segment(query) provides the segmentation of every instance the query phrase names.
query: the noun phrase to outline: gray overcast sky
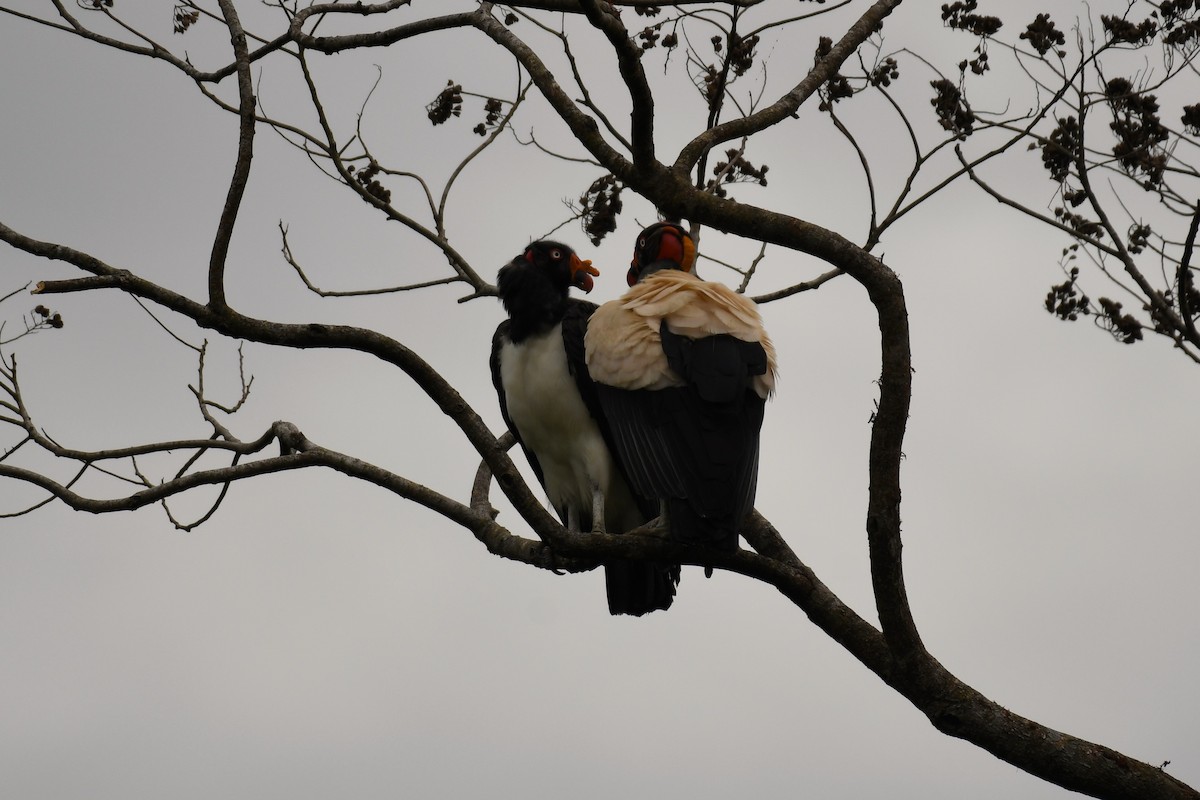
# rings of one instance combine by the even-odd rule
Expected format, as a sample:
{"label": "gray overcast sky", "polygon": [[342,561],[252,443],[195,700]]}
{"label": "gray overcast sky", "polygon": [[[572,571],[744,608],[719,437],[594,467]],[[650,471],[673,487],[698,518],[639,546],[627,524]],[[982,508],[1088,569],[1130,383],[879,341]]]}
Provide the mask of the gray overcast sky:
{"label": "gray overcast sky", "polygon": [[[189,534],[175,532],[160,509],[97,517],[53,507],[0,523],[0,794],[12,798],[637,797],[803,797],[1058,798],[1067,794],[942,734],[771,590],[736,576],[686,570],[674,608],[642,619],[608,617],[599,573],[563,578],[493,558],[463,530],[372,488],[328,472],[279,475],[235,486],[215,519]],[[963,185],[950,190],[887,237],[881,252],[906,283],[917,375],[904,466],[906,571],[916,618],[930,650],[958,676],[1013,711],[1157,765],[1200,785],[1200,640],[1194,469],[1200,370],[1157,341],[1123,348],[1086,324],[1059,324],[1040,308],[1064,243]],[[0,220],[25,234],[70,245],[200,298],[205,266],[232,164],[237,124],[169,68],[0,16]],[[501,311],[494,299],[456,304],[461,288],[356,300],[316,300],[279,257],[279,221],[315,283],[340,290],[440,277],[438,255],[326,179],[265,128],[230,261],[230,301],[245,312],[289,320],[345,321],[377,328],[420,351],[500,430],[486,357]],[[759,506],[824,581],[862,615],[874,619],[863,530],[868,424],[878,371],[878,331],[863,290],[846,278],[763,310],[780,352],[782,380],[765,422]],[[186,384],[196,381],[196,359],[126,297],[101,293],[50,297],[67,326],[15,346],[25,397],[40,425],[69,447],[98,448],[206,433]],[[277,418],[293,421],[312,439],[465,499],[478,459],[405,377],[360,355],[245,348],[254,393],[230,426],[248,440]],[[475,35],[437,35],[410,48],[328,59],[317,72],[344,135],[382,65],[364,129],[373,147],[439,185],[470,146],[478,104],[444,128],[431,129],[422,108],[451,77],[484,94],[511,95],[516,70]],[[574,197],[599,173],[505,143],[468,169],[450,199],[449,229],[457,247],[486,276],[563,218],[562,199]],[[770,187],[740,195],[862,238],[862,181],[852,155],[813,113],[769,138]],[[602,268],[594,300],[618,296],[633,234],[653,210],[632,201],[617,233],[594,249],[575,226],[557,233]],[[890,23],[888,47],[915,45],[950,65],[969,40],[943,36],[933,3],[908,2]],[[166,5],[146,24],[204,66],[219,64],[228,42],[210,21],[172,39]],[[297,113],[297,72],[283,61],[267,68],[257,90],[269,113]],[[700,119],[695,98],[660,102],[660,150],[671,153]],[[0,249],[0,292],[71,271]],[[214,341],[207,381],[216,400],[237,399],[236,344]],[[821,263],[769,250],[760,291],[821,273]],[[773,92],[796,81],[813,50],[768,44]],[[1029,157],[992,174],[1051,200],[1051,186]],[[534,102],[518,127],[565,151],[569,142]],[[756,249],[708,235],[707,252],[746,263]],[[580,37],[584,68],[597,76],[610,61]],[[0,512],[37,496],[0,483]],[[209,495],[178,502],[181,518],[204,512]],[[29,300],[0,306],[11,333]],[[142,467],[164,476],[179,462],[159,459]],[[846,16],[836,16],[811,34],[842,30]],[[165,316],[191,342],[205,333]],[[49,14],[48,4],[26,0],[12,7]],[[394,198],[419,210],[410,185]],[[33,462],[65,478],[69,465]],[[612,80],[597,95],[619,103]],[[913,70],[916,95],[929,79]],[[115,491],[97,480],[83,491]]]}

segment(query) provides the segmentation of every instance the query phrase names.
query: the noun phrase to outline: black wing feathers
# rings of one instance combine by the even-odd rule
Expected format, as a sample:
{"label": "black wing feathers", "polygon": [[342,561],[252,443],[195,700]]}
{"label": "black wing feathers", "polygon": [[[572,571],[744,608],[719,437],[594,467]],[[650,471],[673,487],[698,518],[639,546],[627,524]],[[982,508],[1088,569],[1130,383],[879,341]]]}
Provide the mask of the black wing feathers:
{"label": "black wing feathers", "polygon": [[736,549],[738,530],[754,503],[758,467],[759,437],[766,402],[751,389],[751,378],[766,373],[767,359],[763,345],[722,334],[693,339],[671,333],[664,323],[661,327],[663,350],[672,369],[686,382],[685,386],[654,390],[626,390],[600,385],[601,401],[616,433],[614,445],[637,492],[667,499],[672,532],[682,539],[703,542],[727,549]]}
{"label": "black wing feathers", "polygon": [[670,366],[686,383],[695,388],[701,399],[707,402],[721,404],[735,402],[738,396],[748,385],[750,377],[765,374],[767,369],[767,358],[765,350],[760,343],[744,341],[727,334],[718,334],[696,339],[674,334],[663,319],[660,325],[660,336],[662,348]]}

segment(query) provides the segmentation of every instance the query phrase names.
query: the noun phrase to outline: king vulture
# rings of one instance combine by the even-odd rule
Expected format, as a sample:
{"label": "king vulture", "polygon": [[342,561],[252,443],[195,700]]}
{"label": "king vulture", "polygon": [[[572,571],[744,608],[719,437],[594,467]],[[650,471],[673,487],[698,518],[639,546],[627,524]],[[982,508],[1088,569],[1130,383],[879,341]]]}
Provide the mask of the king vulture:
{"label": "king vulture", "polygon": [[685,229],[673,223],[656,223],[639,234],[627,280],[632,288],[621,298],[602,305],[591,317],[585,341],[587,367],[598,387],[600,402],[634,491],[660,499],[672,537],[732,551],[737,549],[738,533],[755,500],[759,456],[759,438],[766,400],[774,390],[776,357],[755,304],[722,284],[701,280],[693,272],[696,245]]}
{"label": "king vulture", "polygon": [[[641,525],[656,516],[656,500],[635,496],[614,453],[609,428],[601,414],[595,388],[584,361],[584,337],[588,319],[598,306],[567,296],[571,286],[590,292],[597,270],[562,243],[539,240],[498,272],[497,289],[509,318],[498,326],[493,339],[490,363],[502,417],[515,436],[562,523],[574,531],[600,530],[619,534]],[[671,607],[679,577],[680,565],[621,561],[605,563],[606,586],[610,613],[636,615]]]}

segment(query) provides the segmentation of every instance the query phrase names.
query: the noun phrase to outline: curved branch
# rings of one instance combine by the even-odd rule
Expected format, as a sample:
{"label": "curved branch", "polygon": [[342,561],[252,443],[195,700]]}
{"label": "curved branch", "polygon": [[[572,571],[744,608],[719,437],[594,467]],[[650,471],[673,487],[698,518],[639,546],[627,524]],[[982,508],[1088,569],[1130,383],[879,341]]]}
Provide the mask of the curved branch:
{"label": "curved branch", "polygon": [[846,59],[879,28],[885,19],[903,0],[877,0],[832,48],[792,90],[771,105],[753,114],[718,125],[697,136],[682,149],[674,164],[675,170],[688,171],[707,152],[723,143],[739,137],[752,135],[776,124],[794,114],[805,101],[832,76]]}
{"label": "curved branch", "polygon": [[514,55],[525,68],[543,96],[570,130],[573,136],[608,170],[623,180],[634,171],[633,164],[609,144],[600,133],[597,121],[583,112],[579,107],[562,89],[553,73],[533,50],[499,21],[490,15],[481,13],[474,16],[472,22],[477,29]]}
{"label": "curved branch", "polygon": [[969,178],[987,194],[1000,203],[1023,213],[1044,224],[1058,229],[1098,251],[1114,256],[1119,258],[1119,252],[1113,247],[1093,237],[1086,235],[1059,221],[1038,212],[1002,194],[981,178],[962,153],[960,148],[956,148],[956,153]]}
{"label": "curved branch", "polygon": [[[556,554],[545,542],[521,537],[493,522],[474,531],[475,536],[494,555],[556,572],[581,572],[593,569],[599,564],[595,560],[569,558]],[[485,459],[480,463],[472,484],[470,506],[473,512],[483,518],[494,520],[498,513],[490,502],[490,488],[493,475]],[[516,443],[515,435],[507,431],[497,442],[498,447],[506,451]]]}
{"label": "curved branch", "polygon": [[399,41],[429,33],[470,26],[482,12],[478,11],[454,14],[415,21],[382,31],[319,37],[303,32],[302,26],[310,16],[336,12],[358,13],[355,6],[325,4],[304,9],[293,18],[289,31],[289,38],[302,48],[329,54],[365,47],[386,47]]}
{"label": "curved branch", "polygon": [[[68,33],[109,48],[166,62],[198,83],[218,83],[236,72],[236,62],[212,71],[201,71],[186,59],[182,59],[158,45],[147,46],[134,44],[97,33],[89,29],[67,11],[61,0],[55,0],[54,4],[59,14],[68,24],[63,24],[1,6],[0,13],[10,15],[26,21]],[[280,51],[293,40],[291,35],[286,33],[264,43],[249,55],[249,61],[255,62],[275,52]]]}
{"label": "curved branch", "polygon": [[[458,301],[462,302],[493,293],[494,289],[476,273],[467,261],[446,239],[443,232],[443,221],[438,210],[431,208],[437,230],[431,230],[411,217],[397,210],[386,197],[380,197],[352,175],[342,155],[343,147],[339,147],[330,122],[326,114],[314,79],[308,66],[306,57],[302,54],[298,59],[309,95],[325,138],[319,146],[325,157],[329,159],[336,171],[336,179],[353,190],[361,199],[384,213],[388,218],[399,222],[440,249],[457,275],[456,279],[469,283],[475,291]],[[372,163],[376,163],[369,152],[363,142],[364,151]]]}
{"label": "curved branch", "polygon": [[[494,143],[510,124],[517,111],[525,99],[532,84],[528,82],[519,87],[516,99],[512,101],[508,110],[488,136],[459,162],[447,179],[435,212],[436,227],[440,236],[445,237],[445,214],[450,192],[454,183],[472,161]],[[479,278],[476,289],[484,282]],[[472,276],[478,279],[477,275],[472,272]],[[518,68],[518,84],[520,82]]]}
{"label": "curved branch", "polygon": [[1181,315],[1188,335],[1192,341],[1200,341],[1200,332],[1197,331],[1195,319],[1197,311],[1191,307],[1191,297],[1193,290],[1193,279],[1191,262],[1198,233],[1200,233],[1200,202],[1198,202],[1192,217],[1177,270],[1176,279],[1178,290],[1178,303]]}
{"label": "curved branch", "polygon": [[232,0],[218,0],[230,34],[235,58],[239,99],[239,130],[237,155],[233,174],[214,240],[209,262],[208,282],[209,304],[218,309],[227,307],[224,285],[224,276],[229,246],[249,176],[253,153],[253,142],[256,124],[255,115],[255,102],[246,37]]}
{"label": "curved branch", "polygon": [[580,0],[580,5],[589,22],[606,36],[617,56],[619,71],[629,93],[631,102],[631,152],[635,166],[647,166],[655,163],[654,142],[654,99],[641,64],[642,51],[630,38],[619,16],[601,8],[597,0]]}
{"label": "curved branch", "polygon": [[[1120,232],[1115,228],[1092,186],[1089,167],[1082,150],[1075,155],[1076,177],[1100,223],[1113,243],[1112,248],[1128,276],[1137,284],[1143,295],[1142,300],[1147,304],[1152,316],[1160,316],[1182,335],[1191,338],[1188,329],[1172,305],[1165,300],[1162,293],[1156,290],[1140,270],[1125,244]],[[1080,113],[1080,129],[1084,130],[1087,106],[1081,104]],[[1192,340],[1192,345],[1200,345],[1200,340]]]}
{"label": "curved branch", "polygon": [[759,305],[779,300],[803,292],[818,289],[825,283],[845,273],[842,269],[836,268],[826,272],[814,279],[796,284],[781,290],[760,295],[750,298]]}
{"label": "curved branch", "polygon": [[[571,48],[569,40],[561,28],[556,30],[540,21],[533,15],[522,13],[522,17],[559,40],[576,86],[580,93],[580,103],[594,114],[611,136],[624,147],[631,150],[632,146],[593,99],[587,85],[584,80],[574,53]],[[584,160],[570,158],[565,156],[555,156],[565,160]],[[531,129],[530,138],[536,144]],[[539,149],[546,150],[537,144]]]}

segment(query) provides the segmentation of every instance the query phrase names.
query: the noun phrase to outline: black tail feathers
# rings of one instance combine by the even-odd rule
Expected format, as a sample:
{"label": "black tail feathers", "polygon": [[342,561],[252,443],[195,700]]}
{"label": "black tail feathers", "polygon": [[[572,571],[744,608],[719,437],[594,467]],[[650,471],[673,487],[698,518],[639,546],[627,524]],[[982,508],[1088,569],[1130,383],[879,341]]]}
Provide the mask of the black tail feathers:
{"label": "black tail feathers", "polygon": [[680,566],[648,562],[619,561],[607,563],[604,568],[609,610],[610,614],[640,616],[653,611],[668,609],[673,602],[680,577]]}

